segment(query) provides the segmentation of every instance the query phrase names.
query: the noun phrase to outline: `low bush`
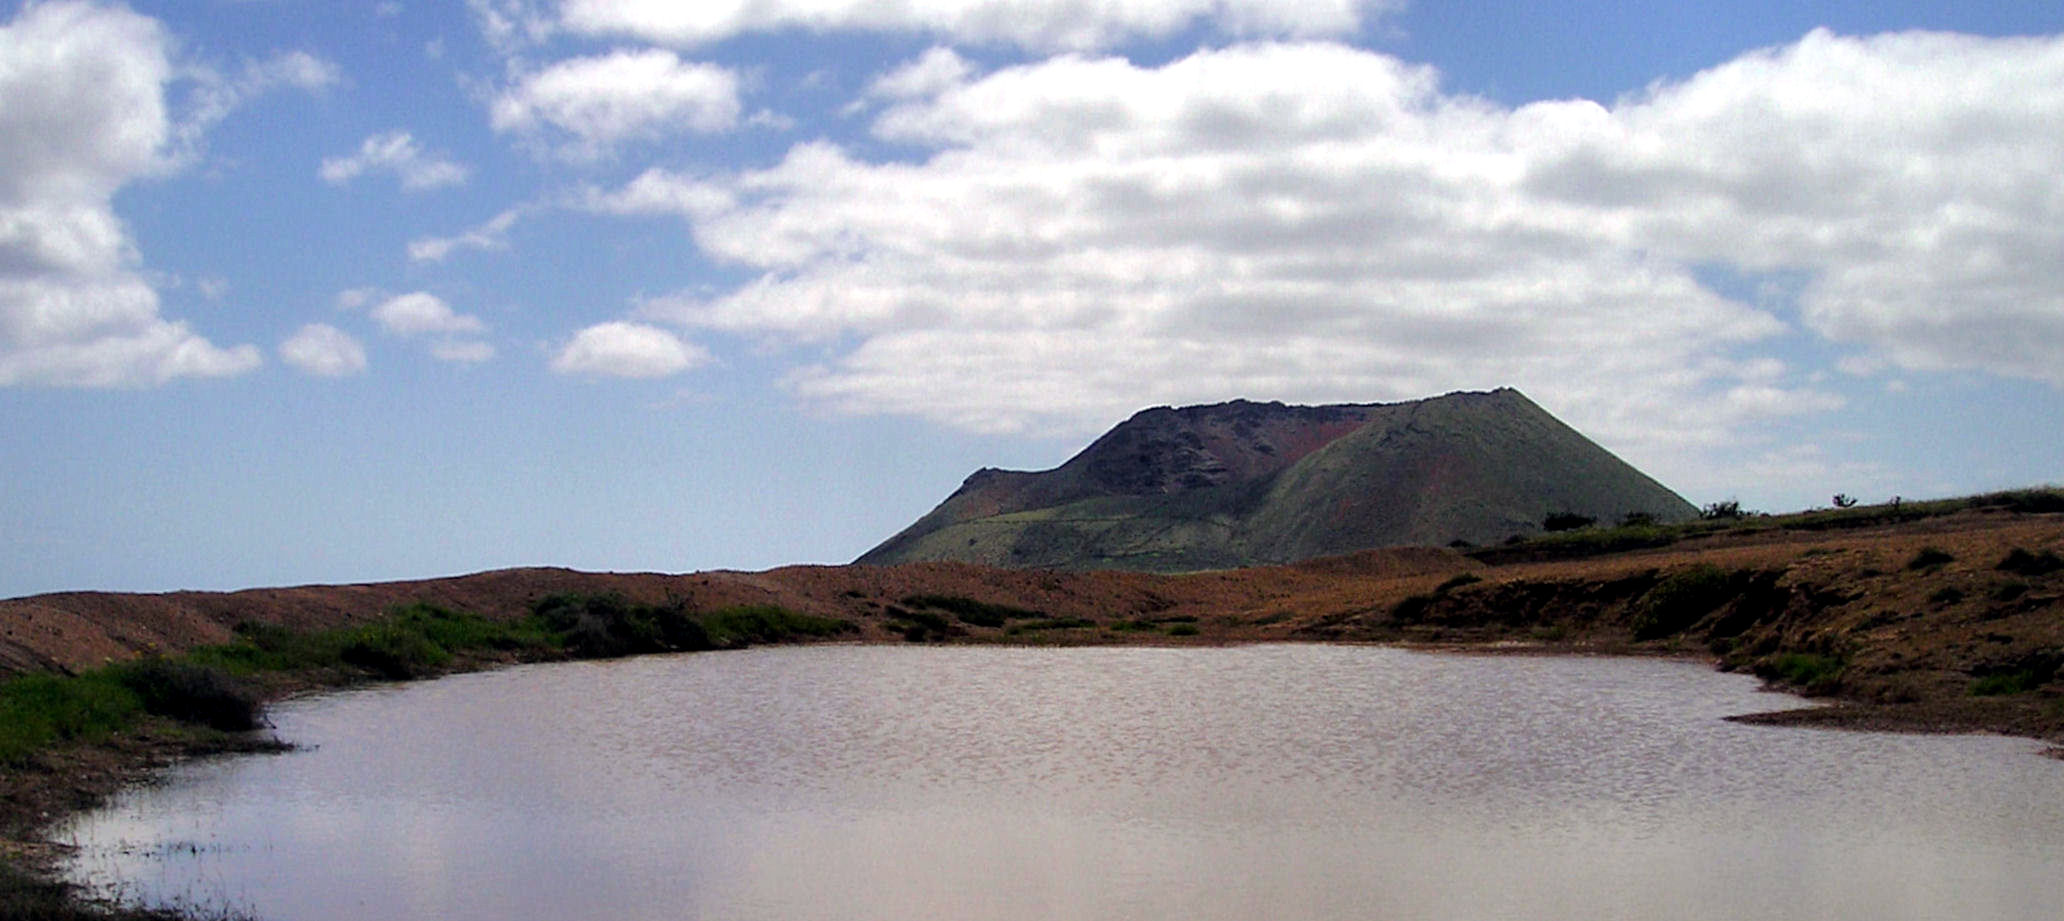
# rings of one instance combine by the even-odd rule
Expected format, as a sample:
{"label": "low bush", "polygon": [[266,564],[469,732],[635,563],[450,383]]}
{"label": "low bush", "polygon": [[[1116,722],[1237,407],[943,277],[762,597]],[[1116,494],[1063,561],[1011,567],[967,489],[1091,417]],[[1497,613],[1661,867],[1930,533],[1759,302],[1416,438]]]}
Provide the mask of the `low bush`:
{"label": "low bush", "polygon": [[1955,557],[1943,549],[1931,546],[1927,546],[1920,549],[1916,554],[1906,565],[1906,569],[1913,571],[1923,571],[1938,568],[1954,561]]}
{"label": "low bush", "polygon": [[222,670],[206,666],[151,657],[136,662],[113,666],[108,670],[111,677],[134,694],[145,712],[224,731],[247,731],[261,726],[262,705],[257,695],[244,684]]}
{"label": "low bush", "polygon": [[2032,578],[2044,576],[2064,569],[2064,558],[2051,551],[2032,552],[2018,547],[2013,549],[1995,566],[1996,570]]}
{"label": "low bush", "polygon": [[1402,599],[1393,606],[1389,616],[1392,621],[1401,624],[1414,624],[1423,621],[1437,599],[1436,595],[1426,594],[1415,594]]}
{"label": "low bush", "polygon": [[1839,687],[1840,677],[1846,665],[1839,657],[1801,652],[1780,654],[1756,667],[1756,674],[1767,679],[1773,679],[1802,690],[1809,695],[1820,695],[1831,693]]}
{"label": "low bush", "polygon": [[353,629],[346,633],[339,655],[343,662],[390,680],[403,680],[421,676],[448,663],[451,658],[450,652],[420,633],[404,625],[391,622],[377,622]]}
{"label": "low bush", "polygon": [[533,604],[532,624],[553,636],[564,652],[577,658],[614,658],[633,654],[710,649],[716,644],[702,625],[687,615],[683,606],[677,603],[663,606],[633,603],[618,593],[594,595],[553,595]]}
{"label": "low bush", "polygon": [[1183,637],[1200,635],[1201,629],[1196,623],[1186,623],[1173,623],[1167,629],[1167,635],[1174,637]]}
{"label": "low bush", "polygon": [[1995,673],[1981,677],[1974,681],[1970,688],[1969,693],[1974,696],[1998,696],[2022,693],[2033,690],[2042,683],[2033,670],[2019,669],[2011,671]]}
{"label": "low bush", "polygon": [[984,602],[967,597],[932,594],[918,594],[904,597],[900,602],[909,608],[939,610],[953,615],[963,623],[984,627],[1002,627],[1007,621],[1044,618],[1043,612],[1007,605]]}
{"label": "low bush", "polygon": [[922,642],[934,639],[943,639],[950,634],[951,625],[945,617],[929,611],[913,611],[899,607],[892,607],[890,613],[893,627],[900,629],[905,640],[911,642]]}
{"label": "low bush", "polygon": [[1595,517],[1569,511],[1559,511],[1547,515],[1543,521],[1543,530],[1549,532],[1559,532],[1577,530],[1589,527],[1598,521]]}
{"label": "low bush", "polygon": [[1700,510],[1700,518],[1706,520],[1737,520],[1743,518],[1745,514],[1738,500],[1730,499],[1709,504]]}
{"label": "low bush", "polygon": [[1698,564],[1672,573],[1661,580],[1640,599],[1631,624],[1636,640],[1652,640],[1680,633],[1729,600],[1733,594],[1733,575],[1711,564]]}
{"label": "low bush", "polygon": [[805,614],[774,605],[748,605],[716,610],[703,616],[701,624],[709,642],[724,648],[734,648],[757,643],[772,643],[798,638],[824,638],[858,631],[858,626],[849,621]]}

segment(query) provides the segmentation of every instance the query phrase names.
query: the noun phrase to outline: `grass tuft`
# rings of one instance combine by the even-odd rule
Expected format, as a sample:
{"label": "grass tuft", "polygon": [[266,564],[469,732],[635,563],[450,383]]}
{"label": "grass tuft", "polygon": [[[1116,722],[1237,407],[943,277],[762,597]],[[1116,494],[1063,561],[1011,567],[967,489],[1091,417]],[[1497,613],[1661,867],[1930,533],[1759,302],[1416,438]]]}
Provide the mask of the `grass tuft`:
{"label": "grass tuft", "polygon": [[1839,657],[1799,652],[1782,654],[1758,665],[1754,672],[1767,680],[1775,680],[1800,689],[1809,696],[1819,696],[1832,693],[1839,688],[1841,676],[1847,664]]}
{"label": "grass tuft", "polygon": [[1007,605],[984,602],[966,597],[934,594],[916,594],[901,599],[901,603],[909,608],[922,610],[927,609],[942,611],[952,615],[963,624],[989,628],[1003,627],[1009,620],[1026,620],[1042,618],[1046,615],[1038,611]]}

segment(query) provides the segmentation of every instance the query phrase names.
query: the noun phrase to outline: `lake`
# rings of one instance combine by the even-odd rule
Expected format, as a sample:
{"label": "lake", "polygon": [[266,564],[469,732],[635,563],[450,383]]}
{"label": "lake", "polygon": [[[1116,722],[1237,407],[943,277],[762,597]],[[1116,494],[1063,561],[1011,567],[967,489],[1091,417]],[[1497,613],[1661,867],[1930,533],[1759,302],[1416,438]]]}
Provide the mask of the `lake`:
{"label": "lake", "polygon": [[1225,648],[794,647],[521,667],[289,701],[272,710],[279,733],[301,751],[190,763],[70,824],[75,878],[143,898],[239,906],[267,919],[1131,919],[2023,919],[2053,916],[2064,899],[2064,767],[2029,740],[1818,731],[1738,725],[1721,717],[1804,704],[1695,663],[1644,659],[1451,655],[1357,646],[1273,645]]}

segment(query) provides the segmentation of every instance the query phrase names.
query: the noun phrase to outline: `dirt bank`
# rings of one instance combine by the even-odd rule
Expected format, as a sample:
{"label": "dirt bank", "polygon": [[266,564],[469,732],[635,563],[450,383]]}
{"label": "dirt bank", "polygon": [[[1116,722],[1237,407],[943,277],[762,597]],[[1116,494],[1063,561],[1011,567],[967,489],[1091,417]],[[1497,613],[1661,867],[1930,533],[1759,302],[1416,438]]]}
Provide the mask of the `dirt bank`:
{"label": "dirt bank", "polygon": [[[366,622],[401,604],[422,601],[497,618],[518,618],[551,594],[616,594],[641,604],[679,604],[692,612],[763,603],[857,623],[861,642],[964,642],[1051,644],[1307,641],[1404,643],[1454,649],[1693,656],[1829,700],[1835,707],[1742,717],[1747,721],[1858,729],[2007,733],[2064,742],[2064,514],[1972,511],[1934,518],[1831,532],[1758,529],[1724,532],[1661,547],[1574,559],[1489,563],[1452,550],[1417,548],[1374,551],[1295,565],[1181,575],[1007,570],[944,562],[893,566],[800,566],[753,573],[627,574],[525,568],[414,582],[159,594],[66,593],[0,601],[0,673],[80,670],[115,661],[228,641],[239,623],[256,622],[311,630]],[[0,770],[0,861],[33,868],[52,853],[38,835],[51,819],[86,805],[178,758],[266,742],[199,738],[156,722],[102,744],[64,747],[23,766]]]}

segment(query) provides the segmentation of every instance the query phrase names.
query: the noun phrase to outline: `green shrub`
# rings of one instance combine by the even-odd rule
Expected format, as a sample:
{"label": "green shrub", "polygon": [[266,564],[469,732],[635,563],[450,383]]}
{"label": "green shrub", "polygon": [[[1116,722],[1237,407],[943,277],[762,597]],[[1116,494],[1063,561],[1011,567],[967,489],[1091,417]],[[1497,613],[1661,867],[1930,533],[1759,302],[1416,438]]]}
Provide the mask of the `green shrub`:
{"label": "green shrub", "polygon": [[1999,584],[1991,593],[1989,597],[1996,602],[2005,603],[2012,602],[2022,597],[2030,588],[2029,583],[2013,580]]}
{"label": "green shrub", "polygon": [[858,631],[858,627],[850,621],[804,614],[774,605],[748,605],[717,610],[704,616],[701,625],[709,642],[721,647],[732,648],[758,643],[773,643],[801,637],[822,638]]}
{"label": "green shrub", "polygon": [[2064,489],[2047,487],[2006,491],[1973,497],[1969,501],[1973,507],[1998,508],[2021,513],[2051,513],[2064,512]]}
{"label": "green shrub", "polygon": [[985,627],[1002,627],[1007,620],[1045,618],[1043,612],[1007,605],[984,602],[965,597],[933,594],[916,594],[900,599],[903,605],[916,609],[934,609],[952,614],[963,623]]}
{"label": "green shrub", "polygon": [[1906,569],[1913,571],[1922,571],[1937,568],[1954,561],[1955,557],[1943,549],[1931,546],[1927,546],[1919,550],[1916,554],[1906,565]]}
{"label": "green shrub", "polygon": [[2033,690],[2042,683],[2032,670],[2020,669],[2011,671],[1995,673],[1978,678],[1970,687],[1969,693],[1974,696],[1996,696],[2018,694]]}
{"label": "green shrub", "polygon": [[1598,521],[1595,517],[1569,511],[1558,511],[1547,515],[1543,521],[1543,530],[1549,532],[1559,532],[1577,530],[1589,527]]}
{"label": "green shrub", "polygon": [[345,632],[339,656],[343,662],[391,680],[403,680],[418,677],[449,662],[450,653],[421,633],[395,622],[375,622]]}
{"label": "green shrub", "polygon": [[1799,688],[1809,695],[1819,695],[1831,693],[1839,687],[1840,677],[1846,666],[1840,658],[1810,653],[1796,652],[1779,655],[1755,668],[1759,676]]}
{"label": "green shrub", "polygon": [[1390,612],[1390,620],[1402,624],[1411,624],[1421,622],[1437,600],[1436,596],[1429,594],[1416,594],[1403,598],[1393,606]]}
{"label": "green shrub", "polygon": [[1733,597],[1733,578],[1730,573],[1710,564],[1698,564],[1672,573],[1642,596],[1631,624],[1636,640],[1648,640],[1674,635],[1688,628]]}
{"label": "green shrub", "polygon": [[1700,518],[1706,520],[1738,520],[1744,517],[1744,513],[1738,500],[1730,499],[1709,504],[1700,510]]}
{"label": "green shrub", "polygon": [[261,726],[262,705],[255,693],[227,673],[217,668],[153,657],[109,668],[110,676],[134,694],[145,712],[225,731],[247,731]]}
{"label": "green shrub", "polygon": [[1201,631],[1197,623],[1173,623],[1167,629],[1167,635],[1174,637],[1198,636]]}
{"label": "green shrub", "polygon": [[2013,549],[1995,566],[1996,570],[2032,578],[2044,576],[2059,570],[2064,570],[2064,558],[2051,551],[2033,553],[2018,547]]}
{"label": "green shrub", "polygon": [[531,618],[535,627],[552,635],[564,651],[577,658],[612,658],[636,654],[675,651],[696,651],[731,644],[719,642],[678,603],[663,606],[635,604],[616,592],[597,595],[553,595],[534,603]]}

